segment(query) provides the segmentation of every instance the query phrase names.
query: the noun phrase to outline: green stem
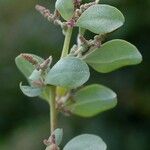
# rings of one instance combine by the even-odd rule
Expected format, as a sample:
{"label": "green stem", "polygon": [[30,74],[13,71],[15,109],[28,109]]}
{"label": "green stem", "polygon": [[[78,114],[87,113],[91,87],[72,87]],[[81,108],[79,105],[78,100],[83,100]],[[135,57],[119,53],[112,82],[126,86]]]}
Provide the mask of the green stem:
{"label": "green stem", "polygon": [[51,133],[56,129],[57,125],[57,112],[55,102],[55,87],[51,87],[50,98],[50,125]]}
{"label": "green stem", "polygon": [[[68,28],[66,32],[64,43],[62,52],[61,57],[62,58],[67,56],[69,52],[69,48],[71,39],[72,33],[73,28]],[[61,87],[57,87],[56,93],[58,97],[65,95],[65,94],[67,90],[66,89]]]}
{"label": "green stem", "polygon": [[73,28],[68,28],[66,32],[64,43],[62,52],[61,57],[62,58],[68,55],[70,42],[71,40],[72,32]]}
{"label": "green stem", "polygon": [[[62,87],[57,87],[56,91],[55,88],[56,87],[51,87],[50,99],[49,104],[50,102],[50,125],[51,133],[54,132],[55,128],[56,130],[57,124],[57,116],[56,103],[55,98],[56,100],[56,93],[57,95],[61,93],[66,89],[60,88]],[[68,55],[70,42],[72,34],[72,28],[68,28],[66,32],[64,43],[64,44],[62,52],[61,57],[62,58]]]}

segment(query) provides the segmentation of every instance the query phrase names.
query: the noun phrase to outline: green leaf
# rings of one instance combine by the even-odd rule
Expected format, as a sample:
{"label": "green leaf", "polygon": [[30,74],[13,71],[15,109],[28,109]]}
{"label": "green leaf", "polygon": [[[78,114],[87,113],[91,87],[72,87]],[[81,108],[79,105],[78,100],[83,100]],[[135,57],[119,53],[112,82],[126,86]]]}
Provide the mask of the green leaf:
{"label": "green leaf", "polygon": [[73,16],[74,12],[74,0],[57,0],[55,6],[56,8],[64,19],[66,20],[70,20]]}
{"label": "green leaf", "polygon": [[116,40],[112,40],[108,42],[107,42],[101,46],[101,48],[96,49],[92,52],[87,55],[85,59],[86,62],[97,71],[103,73],[107,73],[122,67],[124,66],[133,65],[139,64],[142,60],[142,56],[141,55],[135,46],[126,41],[117,39]]}
{"label": "green leaf", "polygon": [[45,150],[51,150],[51,146],[47,146]]}
{"label": "green leaf", "polygon": [[42,70],[39,70],[35,69],[29,77],[29,80],[33,81],[37,81],[41,79]]}
{"label": "green leaf", "polygon": [[53,133],[55,136],[55,141],[58,146],[60,145],[62,140],[63,134],[63,129],[61,129],[57,128]]}
{"label": "green leaf", "polygon": [[[31,74],[35,68],[35,66],[26,60],[22,57],[22,54],[20,54],[20,55],[16,57],[15,62],[18,68],[23,74],[27,79]],[[40,57],[32,54],[28,54],[26,55],[30,55],[40,63],[42,63],[44,60]]]}
{"label": "green leaf", "polygon": [[73,103],[66,107],[74,114],[84,117],[91,117],[109,109],[113,108],[117,103],[117,97],[115,93],[110,89],[102,85],[94,84],[93,85],[87,86],[76,92],[73,98],[74,103]]}
{"label": "green leaf", "polygon": [[104,34],[109,33],[117,29],[123,25],[125,20],[123,15],[119,10],[112,6],[103,4],[98,4],[90,7],[85,11],[83,13],[78,20],[76,25],[83,28],[87,29],[97,34]]}
{"label": "green leaf", "polygon": [[29,86],[23,86],[21,82],[20,84],[20,88],[24,95],[28,96],[29,97],[34,97],[38,96],[42,93],[42,89],[40,88],[33,87]]}
{"label": "green leaf", "polygon": [[71,57],[67,57],[63,58],[56,63],[48,73],[46,77],[45,82],[47,84],[58,86],[64,87],[67,88],[75,88],[80,86],[84,84],[89,78],[90,74],[89,69],[86,63],[80,59],[79,58]]}
{"label": "green leaf", "polygon": [[99,137],[95,135],[89,134],[85,134],[78,136],[74,138],[66,144],[66,145],[63,150],[106,150],[107,147],[103,140]]}

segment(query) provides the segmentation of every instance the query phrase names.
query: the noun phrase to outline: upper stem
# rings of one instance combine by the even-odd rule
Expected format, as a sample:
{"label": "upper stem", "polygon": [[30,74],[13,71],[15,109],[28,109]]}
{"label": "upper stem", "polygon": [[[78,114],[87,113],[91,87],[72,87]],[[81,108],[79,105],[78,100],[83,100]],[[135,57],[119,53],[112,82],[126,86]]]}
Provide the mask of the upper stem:
{"label": "upper stem", "polygon": [[68,55],[70,42],[71,40],[72,32],[73,28],[68,28],[66,32],[64,43],[62,52],[61,57],[62,58]]}
{"label": "upper stem", "polygon": [[[69,52],[69,48],[71,39],[72,33],[73,28],[68,28],[66,32],[65,37],[63,48],[62,52],[61,57],[62,58],[67,56]],[[66,89],[61,87],[57,87],[56,93],[58,97],[61,96],[65,95],[65,94],[67,90]]]}

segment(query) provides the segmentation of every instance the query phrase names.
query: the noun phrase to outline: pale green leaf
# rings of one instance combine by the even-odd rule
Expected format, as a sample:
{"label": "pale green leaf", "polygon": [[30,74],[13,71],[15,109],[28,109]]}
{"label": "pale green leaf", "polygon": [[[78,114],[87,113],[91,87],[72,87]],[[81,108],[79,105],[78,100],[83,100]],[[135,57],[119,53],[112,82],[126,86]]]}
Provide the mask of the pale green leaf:
{"label": "pale green leaf", "polygon": [[73,16],[74,12],[74,0],[57,0],[55,6],[56,8],[64,19],[66,20],[70,20]]}
{"label": "pale green leaf", "polygon": [[90,74],[89,69],[86,63],[80,59],[79,58],[71,57],[66,57],[64,58],[63,58],[56,63],[48,73],[46,77],[45,82],[47,84],[59,86],[67,88],[75,88],[80,86],[84,84],[89,78]]}
{"label": "pale green leaf", "polygon": [[83,28],[87,29],[97,34],[104,34],[109,33],[117,29],[123,25],[125,20],[123,14],[116,8],[112,6],[103,4],[97,4],[90,7],[85,11],[83,13],[78,20],[76,25]]}
{"label": "pale green leaf", "polygon": [[102,85],[96,84],[92,84],[94,85],[87,86],[81,89],[74,94],[73,99],[74,103],[73,103],[66,107],[74,114],[84,117],[90,117],[107,110],[113,108],[117,103],[117,97],[115,93],[110,89]]}
{"label": "pale green leaf", "polygon": [[47,146],[45,150],[51,150],[51,146]]}
{"label": "pale green leaf", "polygon": [[95,135],[89,134],[82,134],[84,135],[80,135],[74,138],[66,144],[66,145],[63,150],[106,150],[107,147],[103,140],[99,137]]}
{"label": "pale green leaf", "polygon": [[111,72],[112,71],[122,67],[130,65],[134,65],[138,64],[142,61],[142,57],[140,53],[135,46],[126,41],[117,39],[116,40],[112,40],[103,44],[100,48],[96,49],[92,52],[87,55],[85,59],[86,62],[97,71],[103,73]]}
{"label": "pale green leaf", "polygon": [[29,77],[29,80],[33,81],[37,81],[41,79],[41,76],[42,70],[39,70],[35,69]]}
{"label": "pale green leaf", "polygon": [[[22,54],[20,54],[20,55],[16,57],[15,62],[18,68],[23,74],[27,79],[31,74],[35,68],[35,66],[26,60],[22,57]],[[33,54],[28,54],[30,55],[34,58],[40,63],[42,63],[44,60],[40,57]]]}
{"label": "pale green leaf", "polygon": [[53,133],[55,136],[55,141],[58,146],[61,144],[63,135],[63,129],[57,128]]}
{"label": "pale green leaf", "polygon": [[20,88],[24,95],[28,96],[29,97],[33,97],[40,96],[42,92],[42,90],[43,89],[29,86],[23,86],[21,82],[20,84]]}

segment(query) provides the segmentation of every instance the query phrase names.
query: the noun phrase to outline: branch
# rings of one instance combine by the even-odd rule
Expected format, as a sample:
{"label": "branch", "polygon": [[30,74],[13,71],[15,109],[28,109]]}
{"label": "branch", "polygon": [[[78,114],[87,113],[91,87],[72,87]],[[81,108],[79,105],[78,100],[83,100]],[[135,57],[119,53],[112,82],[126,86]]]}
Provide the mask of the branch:
{"label": "branch", "polygon": [[51,14],[50,10],[45,8],[46,7],[44,7],[40,5],[36,5],[35,8],[37,11],[41,13],[44,17],[45,18],[49,21],[54,23],[54,24],[62,26],[63,23],[59,20],[59,17],[60,15],[57,10],[56,12],[55,10],[54,14]]}

